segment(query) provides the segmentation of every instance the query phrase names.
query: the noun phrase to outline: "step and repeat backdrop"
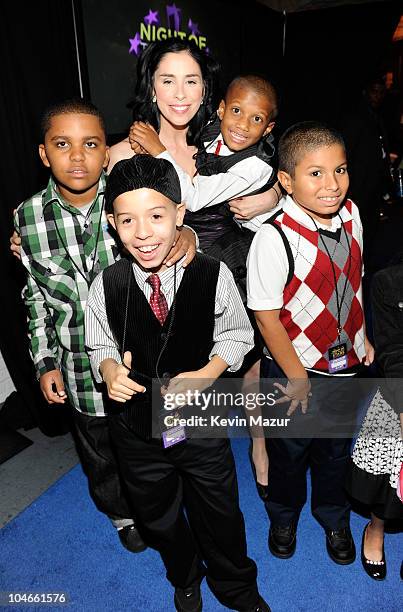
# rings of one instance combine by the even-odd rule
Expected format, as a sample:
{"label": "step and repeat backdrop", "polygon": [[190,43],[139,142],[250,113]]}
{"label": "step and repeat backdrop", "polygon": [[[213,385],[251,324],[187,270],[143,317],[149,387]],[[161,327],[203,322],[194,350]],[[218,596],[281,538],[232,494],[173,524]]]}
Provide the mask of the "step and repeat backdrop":
{"label": "step and repeat backdrop", "polygon": [[145,47],[152,42],[170,37],[193,40],[198,46],[218,59],[222,67],[221,80],[223,85],[241,71],[240,54],[244,38],[243,32],[247,9],[234,9],[234,3],[217,0],[187,0],[170,3],[153,0],[121,0],[114,2],[107,0],[82,0],[82,26],[84,37],[83,51],[87,66],[89,95],[105,116],[109,136],[125,133],[131,122],[131,112],[127,106],[131,98],[135,81],[137,59]]}

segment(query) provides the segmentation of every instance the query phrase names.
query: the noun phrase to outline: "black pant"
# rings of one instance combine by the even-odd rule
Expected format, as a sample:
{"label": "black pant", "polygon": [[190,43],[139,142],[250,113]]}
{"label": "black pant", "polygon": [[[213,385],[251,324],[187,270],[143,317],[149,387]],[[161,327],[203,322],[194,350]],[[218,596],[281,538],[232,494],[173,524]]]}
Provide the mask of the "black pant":
{"label": "black pant", "polygon": [[191,439],[165,450],[160,440],[143,440],[132,431],[123,414],[110,419],[111,431],[118,453],[123,475],[126,481],[131,501],[136,506],[140,527],[148,544],[159,551],[167,570],[167,578],[176,587],[185,588],[206,575],[209,586],[219,601],[227,607],[238,610],[247,610],[258,603],[258,593],[256,581],[257,571],[255,563],[247,557],[244,521],[239,505],[237,482],[234,461],[229,441],[220,439]]}
{"label": "black pant", "polygon": [[118,468],[116,453],[113,447],[108,425],[108,418],[100,416],[88,416],[72,408],[73,420],[75,427],[75,438],[81,463],[88,480],[89,492],[97,508],[118,524],[121,519],[131,519],[133,511],[129,503],[126,489]]}
{"label": "black pant", "polygon": [[344,483],[350,459],[350,452],[351,440],[322,438],[318,439],[279,439],[274,438],[269,440],[267,445],[269,458],[269,478],[268,499],[265,504],[271,523],[284,526],[298,521],[299,515],[307,499],[306,482],[306,473],[310,464],[312,489],[311,506],[312,513],[324,529],[339,529],[349,525],[350,507],[344,489]]}
{"label": "black pant", "polygon": [[[272,524],[284,526],[297,521],[307,498],[306,483],[306,474],[310,466],[312,487],[311,506],[312,513],[324,529],[340,529],[349,525],[350,505],[344,488],[345,480],[350,461],[351,438],[339,437],[314,437],[266,438],[266,446],[269,458],[269,477],[268,498],[264,505]],[[336,411],[335,432],[343,428],[337,422],[345,424],[341,417],[343,397],[349,413],[355,402],[352,397],[355,387],[350,381],[343,379],[329,381],[328,377],[319,375],[318,385],[312,387],[313,395],[317,394],[312,416],[299,414],[292,417],[303,423],[305,418],[311,418],[310,425],[301,431],[313,431],[319,422],[317,431],[319,435],[322,425],[330,429],[335,425],[331,419],[332,410]],[[272,378],[285,377],[275,362],[263,357],[262,370],[262,378]],[[349,421],[354,421],[354,415],[349,414]],[[352,426],[349,422],[348,429]]]}

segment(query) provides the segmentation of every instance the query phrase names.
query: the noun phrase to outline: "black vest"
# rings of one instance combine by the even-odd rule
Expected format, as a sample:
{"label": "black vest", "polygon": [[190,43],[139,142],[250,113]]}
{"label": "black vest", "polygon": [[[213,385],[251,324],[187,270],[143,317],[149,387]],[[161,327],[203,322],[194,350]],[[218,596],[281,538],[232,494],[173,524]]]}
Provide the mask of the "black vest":
{"label": "black vest", "polygon": [[[187,211],[185,215],[185,223],[194,229],[198,234],[200,245],[204,252],[209,253],[212,246],[223,234],[229,233],[233,234],[231,241],[243,236],[250,243],[254,234],[248,230],[242,229],[235,223],[227,202],[223,202],[194,212]],[[209,176],[226,172],[234,165],[250,157],[255,156],[268,163],[274,152],[273,138],[270,134],[267,138],[243,150],[235,152],[227,156],[221,156],[206,152],[205,148],[200,148],[196,156],[196,163],[197,173],[203,176]],[[220,122],[218,116],[214,121],[207,125],[202,134],[201,138],[204,143],[213,142],[220,132]],[[274,172],[266,185],[253,193],[258,193],[268,190],[277,180]]]}
{"label": "black vest", "polygon": [[[213,338],[215,319],[215,296],[220,263],[206,256],[198,254],[190,265],[185,271],[173,304],[162,327],[152,311],[147,299],[135,280],[132,268],[132,262],[126,259],[118,261],[103,272],[103,281],[108,322],[120,351],[132,351],[132,369],[129,377],[147,387],[147,392],[143,394],[135,394],[132,400],[125,403],[123,408],[134,431],[143,438],[151,438],[151,380],[157,378],[157,365],[159,378],[173,377],[180,372],[198,370],[209,362],[209,355],[214,344]],[[122,412],[122,404],[109,400],[108,413]],[[126,304],[128,304],[127,312],[126,333],[123,346],[123,338],[125,326]]]}

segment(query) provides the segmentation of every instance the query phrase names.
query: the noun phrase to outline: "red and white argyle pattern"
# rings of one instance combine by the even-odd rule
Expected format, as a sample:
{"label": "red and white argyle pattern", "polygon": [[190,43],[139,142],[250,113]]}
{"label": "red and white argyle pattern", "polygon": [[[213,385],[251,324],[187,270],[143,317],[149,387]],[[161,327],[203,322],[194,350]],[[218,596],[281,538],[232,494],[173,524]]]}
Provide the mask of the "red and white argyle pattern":
{"label": "red and white argyle pattern", "polygon": [[[310,229],[295,220],[284,211],[273,221],[281,227],[289,242],[294,259],[294,275],[284,291],[284,304],[280,314],[280,318],[304,367],[318,369],[324,371],[328,370],[328,348],[337,341],[337,304],[334,277],[330,260],[325,248],[316,228]],[[338,286],[339,304],[344,287],[349,266],[349,260],[346,233],[351,247],[351,261],[345,296],[341,310],[341,342],[347,342],[348,360],[348,368],[360,363],[365,355],[361,280],[362,274],[362,228],[357,207],[348,199],[340,213],[346,232],[341,228],[339,241],[324,237],[333,261]]]}

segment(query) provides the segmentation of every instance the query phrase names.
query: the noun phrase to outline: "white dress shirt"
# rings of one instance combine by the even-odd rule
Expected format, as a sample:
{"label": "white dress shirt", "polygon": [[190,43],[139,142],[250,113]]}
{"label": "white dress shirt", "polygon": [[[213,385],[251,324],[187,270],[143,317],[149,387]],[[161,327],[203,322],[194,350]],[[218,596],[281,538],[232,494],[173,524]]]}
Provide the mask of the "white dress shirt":
{"label": "white dress shirt", "polygon": [[[254,347],[253,331],[241,299],[232,274],[224,263],[220,262],[215,301],[215,323],[213,337],[214,345],[210,354],[209,358],[216,354],[228,364],[230,372],[235,372],[241,367],[244,357]],[[107,320],[102,272],[95,279],[90,288],[85,315],[86,343],[89,354],[94,375],[98,383],[102,381],[99,369],[100,362],[110,357],[120,364],[121,360],[119,350]],[[174,295],[174,265],[159,274],[161,282],[161,290],[167,300],[168,308],[172,306]],[[136,282],[148,301],[152,292],[152,287],[146,281],[150,274],[133,262],[133,271]],[[182,264],[183,259],[176,264],[176,288],[177,290],[185,272]]]}
{"label": "white dress shirt", "polygon": [[[192,179],[177,163],[168,151],[164,151],[156,157],[167,159],[173,164],[179,176],[182,194],[182,199],[188,210],[194,212],[206,207],[222,203],[228,200],[246,195],[259,189],[267,183],[273,172],[272,167],[266,162],[255,156],[249,157],[235,164],[227,171],[209,176],[205,176],[197,174]],[[227,156],[235,153],[226,146],[220,133],[212,143],[204,143],[207,153],[215,153],[220,140],[221,144],[219,150],[219,156]]]}

